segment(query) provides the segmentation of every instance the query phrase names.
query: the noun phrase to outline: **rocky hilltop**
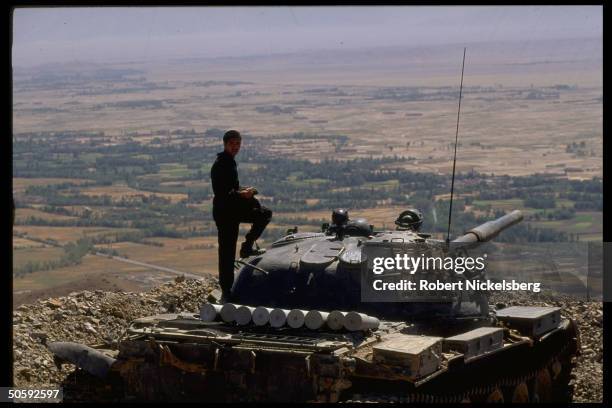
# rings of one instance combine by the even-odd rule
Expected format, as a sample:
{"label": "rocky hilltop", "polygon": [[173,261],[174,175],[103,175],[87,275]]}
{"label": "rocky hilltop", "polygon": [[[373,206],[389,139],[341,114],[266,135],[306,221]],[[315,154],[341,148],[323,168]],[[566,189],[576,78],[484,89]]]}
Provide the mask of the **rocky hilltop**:
{"label": "rocky hilltop", "polygon": [[[187,312],[196,313],[211,291],[219,287],[215,278],[206,277],[200,280],[187,280],[180,278],[143,293],[121,292],[108,292],[99,290],[72,292],[68,296],[38,300],[34,303],[21,305],[13,313],[14,347],[14,366],[15,386],[32,388],[57,387],[74,371],[74,366],[66,364],[59,368],[53,363],[53,357],[43,343],[50,341],[71,341],[90,345],[105,344],[112,346],[126,329],[130,321],[136,318],[162,313]],[[562,306],[565,316],[574,318],[578,322],[581,333],[582,354],[578,358],[573,380],[575,389],[574,398],[575,402],[601,402],[603,391],[603,339],[602,334],[603,312],[601,302],[586,302],[564,295],[539,294],[493,293],[491,300],[498,307],[517,305]]]}

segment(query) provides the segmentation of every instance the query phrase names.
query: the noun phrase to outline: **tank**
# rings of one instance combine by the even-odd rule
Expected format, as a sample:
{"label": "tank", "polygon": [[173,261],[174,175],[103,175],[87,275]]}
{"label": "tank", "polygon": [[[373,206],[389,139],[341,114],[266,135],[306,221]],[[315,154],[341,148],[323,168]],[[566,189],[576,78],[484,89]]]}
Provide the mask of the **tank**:
{"label": "tank", "polygon": [[[364,301],[362,284],[372,276],[372,254],[391,256],[399,253],[451,257],[458,257],[488,241],[523,219],[519,210],[476,227],[447,243],[419,231],[421,222],[402,222],[405,212],[398,217],[396,230],[377,231],[364,219],[351,220],[346,210],[333,212],[331,224],[324,224],[320,232],[298,232],[296,227],[266,248],[265,253],[236,261],[236,275],[229,302],[221,305],[214,293],[198,312],[150,316],[133,321],[115,350],[101,350],[78,344],[57,342],[48,344],[58,364],[69,362],[77,365],[113,399],[124,401],[279,401],[336,402],[340,401],[437,402],[484,402],[571,401],[570,377],[574,356],[579,353],[579,333],[574,320],[562,318],[559,307],[514,306],[496,310],[489,307],[486,291],[399,291],[400,301]],[[445,280],[457,272],[436,269],[411,273],[412,279]],[[464,281],[483,280],[485,270],[461,274]]]}

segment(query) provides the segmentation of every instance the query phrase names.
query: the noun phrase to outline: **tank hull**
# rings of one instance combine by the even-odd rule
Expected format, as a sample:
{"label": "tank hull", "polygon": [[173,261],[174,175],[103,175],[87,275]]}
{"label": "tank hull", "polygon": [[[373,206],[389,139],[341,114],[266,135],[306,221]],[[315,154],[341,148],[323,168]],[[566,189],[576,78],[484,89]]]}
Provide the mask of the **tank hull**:
{"label": "tank hull", "polygon": [[[566,402],[572,399],[569,384],[573,356],[579,351],[579,335],[573,321],[565,319],[544,335],[534,338],[522,335],[515,330],[504,328],[503,347],[468,359],[465,354],[445,350],[439,364],[432,372],[419,376],[394,363],[382,363],[372,358],[372,349],[394,336],[411,337],[410,333],[421,333],[420,327],[402,322],[381,322],[381,328],[373,332],[348,332],[336,333],[303,329],[275,329],[250,327],[247,331],[224,323],[199,323],[187,329],[189,319],[167,316],[130,328],[128,338],[120,343],[117,358],[105,380],[97,382],[105,389],[104,395],[115,401],[235,402],[246,401],[309,402],[367,401],[437,402],[485,401],[493,399]],[[445,339],[431,336],[454,334],[430,329],[428,336],[434,339]],[[69,401],[72,393],[69,386],[65,393]]]}

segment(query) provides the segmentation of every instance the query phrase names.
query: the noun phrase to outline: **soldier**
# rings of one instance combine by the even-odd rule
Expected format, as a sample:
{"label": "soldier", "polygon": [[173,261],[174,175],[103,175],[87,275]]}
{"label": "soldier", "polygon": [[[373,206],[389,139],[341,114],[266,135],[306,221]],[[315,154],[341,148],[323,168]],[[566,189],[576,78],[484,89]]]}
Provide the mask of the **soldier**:
{"label": "soldier", "polygon": [[213,204],[213,215],[218,231],[219,280],[222,291],[222,302],[228,301],[234,278],[234,261],[240,222],[252,223],[250,231],[246,234],[245,241],[241,246],[240,253],[241,258],[262,253],[264,251],[253,248],[254,243],[260,236],[271,219],[273,213],[268,208],[261,206],[258,200],[253,197],[258,191],[252,187],[240,187],[238,178],[237,165],[234,159],[241,147],[241,134],[235,130],[229,130],[223,135],[224,151],[218,154],[211,170],[211,178],[214,195]]}

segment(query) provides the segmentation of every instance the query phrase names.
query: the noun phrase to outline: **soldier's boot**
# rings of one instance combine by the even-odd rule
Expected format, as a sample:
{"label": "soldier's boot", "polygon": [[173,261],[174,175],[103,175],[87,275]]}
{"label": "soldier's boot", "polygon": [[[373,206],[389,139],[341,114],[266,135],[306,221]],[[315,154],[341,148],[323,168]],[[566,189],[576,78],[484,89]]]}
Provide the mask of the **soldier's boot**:
{"label": "soldier's boot", "polygon": [[240,256],[241,258],[245,258],[250,256],[259,255],[265,253],[265,249],[260,249],[258,245],[256,244],[255,243],[256,249],[253,248],[253,242],[245,241],[241,246],[240,252]]}

